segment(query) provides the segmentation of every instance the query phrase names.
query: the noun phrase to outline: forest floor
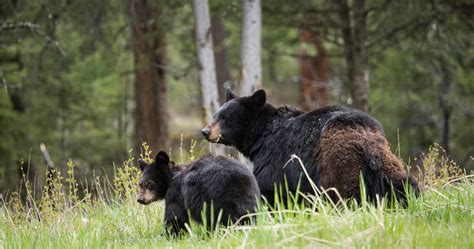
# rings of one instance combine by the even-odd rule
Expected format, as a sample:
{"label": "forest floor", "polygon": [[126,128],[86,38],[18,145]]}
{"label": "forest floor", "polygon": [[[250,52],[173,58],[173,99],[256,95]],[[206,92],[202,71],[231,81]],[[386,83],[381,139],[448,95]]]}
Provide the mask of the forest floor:
{"label": "forest floor", "polygon": [[[18,193],[13,193],[7,198],[0,197],[0,248],[168,248],[172,247],[195,248],[298,248],[302,247],[359,248],[363,247],[378,248],[474,248],[474,182],[472,176],[463,175],[455,179],[451,178],[424,180],[422,195],[418,198],[409,197],[407,209],[396,206],[388,207],[384,201],[381,205],[374,205],[363,202],[357,205],[352,202],[335,205],[313,195],[308,205],[287,205],[291,208],[285,209],[280,205],[271,210],[263,204],[255,215],[257,223],[253,225],[222,227],[209,234],[198,225],[191,224],[185,237],[171,239],[164,234],[163,220],[164,204],[160,202],[145,206],[139,204],[135,201],[139,173],[130,160],[116,171],[115,178],[110,181],[97,178],[94,192],[84,193],[85,198],[78,198],[76,183],[70,170],[61,182],[59,176],[52,179],[49,191],[45,191],[40,201],[21,202]],[[30,194],[27,188],[26,197]],[[68,165],[71,170],[74,165]]]}

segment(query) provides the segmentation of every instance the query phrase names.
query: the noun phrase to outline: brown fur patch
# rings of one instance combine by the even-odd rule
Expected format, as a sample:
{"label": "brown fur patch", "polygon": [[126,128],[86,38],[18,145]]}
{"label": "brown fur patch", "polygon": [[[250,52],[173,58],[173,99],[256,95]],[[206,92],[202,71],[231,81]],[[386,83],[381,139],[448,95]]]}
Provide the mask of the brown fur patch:
{"label": "brown fur patch", "polygon": [[[321,162],[320,168],[321,178],[321,186],[326,189],[334,187],[338,190],[342,198],[347,198],[359,195],[359,178],[361,172],[367,170],[368,165],[364,155],[377,155],[381,160],[380,170],[382,174],[392,179],[401,179],[408,176],[400,160],[390,151],[388,142],[380,131],[373,128],[357,126],[358,127],[350,127],[339,125],[334,125],[325,131],[321,138],[319,155]],[[330,197],[334,200],[338,199],[334,193],[330,193]]]}
{"label": "brown fur patch", "polygon": [[219,123],[215,122],[212,122],[205,128],[209,128],[210,132],[208,139],[208,140],[213,141],[217,141],[221,136],[221,132]]}

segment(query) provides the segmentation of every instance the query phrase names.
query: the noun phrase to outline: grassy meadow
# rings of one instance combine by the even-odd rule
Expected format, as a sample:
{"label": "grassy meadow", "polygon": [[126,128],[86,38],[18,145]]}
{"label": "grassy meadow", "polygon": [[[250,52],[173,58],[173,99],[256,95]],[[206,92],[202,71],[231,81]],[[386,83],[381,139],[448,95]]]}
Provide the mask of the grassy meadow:
{"label": "grassy meadow", "polygon": [[201,226],[191,223],[185,236],[178,238],[169,238],[164,234],[163,221],[164,204],[160,202],[145,206],[138,204],[135,198],[140,173],[135,166],[133,157],[117,169],[113,179],[98,177],[92,180],[92,187],[79,194],[77,181],[74,177],[74,163],[68,163],[69,170],[62,176],[56,172],[51,176],[39,200],[32,197],[32,190],[26,187],[20,192],[15,192],[1,198],[0,213],[0,248],[169,248],[173,247],[194,248],[304,248],[312,247],[355,248],[474,248],[473,223],[474,217],[474,191],[473,178],[459,170],[454,163],[447,160],[439,149],[431,149],[424,159],[425,174],[419,179],[424,192],[418,200],[410,196],[407,208],[402,208],[397,205],[387,207],[385,200],[376,205],[365,203],[356,204],[351,201],[335,204],[326,201],[317,194],[313,196],[299,196],[307,199],[309,204],[303,206],[290,204],[288,209],[284,209],[281,204],[273,208],[262,205],[257,213],[251,215],[256,217],[256,224],[237,226],[221,227],[210,233],[204,231]]}

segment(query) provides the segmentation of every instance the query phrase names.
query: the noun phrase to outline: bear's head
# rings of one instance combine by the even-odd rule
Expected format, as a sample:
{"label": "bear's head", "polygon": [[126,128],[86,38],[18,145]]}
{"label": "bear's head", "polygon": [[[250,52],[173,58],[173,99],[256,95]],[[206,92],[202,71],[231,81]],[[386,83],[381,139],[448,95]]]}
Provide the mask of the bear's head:
{"label": "bear's head", "polygon": [[170,176],[171,168],[173,164],[170,160],[166,152],[160,151],[156,156],[155,161],[150,164],[146,163],[143,159],[138,159],[138,164],[142,172],[142,176],[139,183],[139,190],[138,197],[137,201],[141,204],[147,205],[155,201],[163,199],[165,197],[170,181]]}
{"label": "bear's head", "polygon": [[227,145],[237,145],[246,134],[248,131],[250,120],[255,120],[260,110],[266,104],[266,94],[264,90],[256,90],[251,96],[239,97],[234,94],[228,87],[226,93],[226,100],[225,102],[214,115],[213,121],[206,126],[202,131],[203,136],[209,141],[215,143],[219,143]]}

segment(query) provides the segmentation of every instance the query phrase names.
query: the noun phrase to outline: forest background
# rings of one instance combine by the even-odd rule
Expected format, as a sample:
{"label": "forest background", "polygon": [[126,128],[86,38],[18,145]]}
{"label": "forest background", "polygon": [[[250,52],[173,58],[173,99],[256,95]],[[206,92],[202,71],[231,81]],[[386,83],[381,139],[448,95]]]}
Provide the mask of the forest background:
{"label": "forest background", "polygon": [[[197,151],[204,154],[209,148],[199,135],[206,118],[205,96],[209,94],[199,80],[203,66],[199,64],[194,6],[190,1],[100,0],[47,0],[41,1],[1,0],[0,9],[0,193],[14,189],[22,179],[21,166],[31,182],[41,185],[48,167],[56,166],[65,171],[69,160],[75,162],[78,179],[111,172],[131,155],[139,155],[141,142],[146,139],[152,150],[176,151],[181,147],[189,147],[190,139],[197,139]],[[290,104],[306,110],[332,104],[349,106],[366,111],[381,121],[393,150],[411,165],[421,164],[420,159],[430,146],[437,143],[445,150],[446,155],[468,171],[473,170],[474,138],[474,4],[468,1],[354,0],[327,1],[323,0],[289,1],[263,1],[257,21],[261,20],[261,50],[256,50],[253,68],[262,67],[257,79],[249,89],[264,87],[269,95],[269,102],[275,105]],[[243,55],[249,51],[242,45],[246,32],[245,19],[250,17],[239,1],[209,1],[211,28],[207,35],[212,36],[218,98],[222,104],[224,87],[246,94]]]}

